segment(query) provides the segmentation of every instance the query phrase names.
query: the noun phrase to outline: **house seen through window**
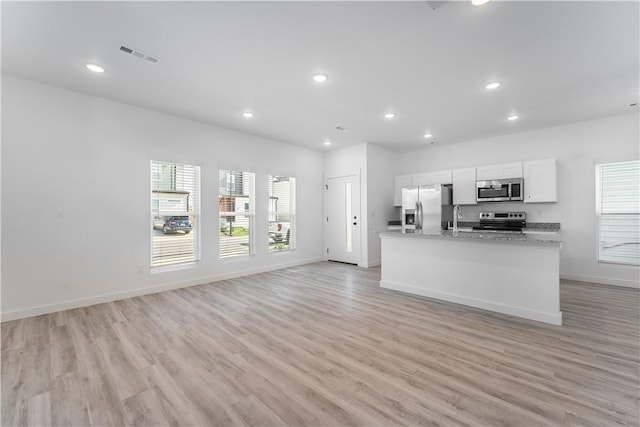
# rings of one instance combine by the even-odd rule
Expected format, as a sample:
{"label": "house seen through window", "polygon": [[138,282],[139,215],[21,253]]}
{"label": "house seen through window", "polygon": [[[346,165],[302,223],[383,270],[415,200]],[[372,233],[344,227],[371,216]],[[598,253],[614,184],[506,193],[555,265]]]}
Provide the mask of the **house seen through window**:
{"label": "house seen through window", "polygon": [[198,242],[199,201],[200,195],[200,166],[195,166],[169,162],[151,161],[151,209],[152,247],[151,266],[156,267],[195,262],[199,259]]}
{"label": "house seen through window", "polygon": [[226,258],[251,255],[254,251],[253,246],[253,233],[255,216],[254,193],[255,174],[250,172],[225,170],[219,170],[219,258]]}
{"label": "house seen through window", "polygon": [[287,250],[295,248],[295,178],[291,177],[268,175],[268,196],[269,200],[268,215],[268,228],[269,252]]}

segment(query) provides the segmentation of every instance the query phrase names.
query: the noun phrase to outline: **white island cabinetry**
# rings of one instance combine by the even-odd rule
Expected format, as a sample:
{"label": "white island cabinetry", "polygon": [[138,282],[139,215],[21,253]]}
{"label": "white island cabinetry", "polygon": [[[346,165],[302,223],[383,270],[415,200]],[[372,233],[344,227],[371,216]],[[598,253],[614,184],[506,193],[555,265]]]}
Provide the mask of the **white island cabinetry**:
{"label": "white island cabinetry", "polygon": [[530,235],[484,235],[476,233],[454,233],[450,231],[435,231],[416,234],[406,234],[398,232],[386,232],[381,234],[382,244],[382,274],[381,287],[419,295],[557,325],[562,325],[562,314],[560,310],[559,275],[559,254],[561,243],[554,240],[548,240]]}

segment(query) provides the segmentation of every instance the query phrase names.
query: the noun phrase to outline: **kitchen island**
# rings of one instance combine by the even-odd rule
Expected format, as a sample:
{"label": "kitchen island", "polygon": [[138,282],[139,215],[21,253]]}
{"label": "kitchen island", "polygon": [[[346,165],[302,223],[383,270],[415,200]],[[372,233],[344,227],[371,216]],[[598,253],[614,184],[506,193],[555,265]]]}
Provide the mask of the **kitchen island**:
{"label": "kitchen island", "polygon": [[562,243],[552,237],[533,234],[517,234],[435,231],[422,230],[415,233],[405,233],[392,231],[381,233],[382,245],[382,272],[381,287],[466,305],[556,325],[562,325],[562,314],[560,310],[559,279],[559,253]]}

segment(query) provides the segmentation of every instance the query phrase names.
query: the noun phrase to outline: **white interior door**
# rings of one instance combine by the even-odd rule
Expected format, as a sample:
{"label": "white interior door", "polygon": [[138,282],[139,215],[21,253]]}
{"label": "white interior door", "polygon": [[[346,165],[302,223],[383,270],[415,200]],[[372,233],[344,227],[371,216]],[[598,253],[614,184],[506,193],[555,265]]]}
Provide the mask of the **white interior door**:
{"label": "white interior door", "polygon": [[360,191],[359,180],[357,176],[344,177],[327,179],[326,191],[327,195],[327,219],[326,217],[328,260],[356,264],[360,263]]}

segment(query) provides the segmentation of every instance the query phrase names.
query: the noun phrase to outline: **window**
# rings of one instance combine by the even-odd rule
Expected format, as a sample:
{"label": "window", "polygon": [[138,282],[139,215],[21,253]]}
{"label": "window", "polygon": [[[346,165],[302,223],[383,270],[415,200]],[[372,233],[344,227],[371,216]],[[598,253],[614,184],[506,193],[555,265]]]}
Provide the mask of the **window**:
{"label": "window", "polygon": [[596,209],[598,228],[598,261],[610,263],[633,265],[640,265],[640,161],[632,161],[600,164],[596,165]]}
{"label": "window", "polygon": [[268,195],[269,199],[268,216],[268,230],[269,252],[287,250],[295,248],[295,178],[291,177],[278,176],[268,175]]}
{"label": "window", "polygon": [[254,227],[255,208],[254,203],[254,188],[255,174],[250,172],[242,172],[226,170],[219,170],[219,237],[220,241],[219,250],[219,258],[226,258],[249,255],[253,254],[253,240],[252,231]]}
{"label": "window", "polygon": [[200,182],[200,167],[169,162],[151,161],[151,211],[152,233],[152,247],[151,266],[155,267],[196,262],[199,258],[198,241],[198,233]]}

